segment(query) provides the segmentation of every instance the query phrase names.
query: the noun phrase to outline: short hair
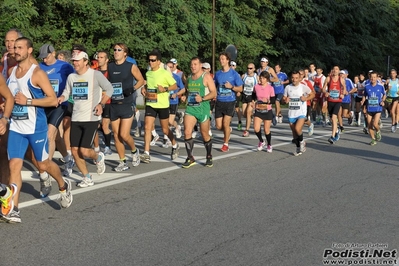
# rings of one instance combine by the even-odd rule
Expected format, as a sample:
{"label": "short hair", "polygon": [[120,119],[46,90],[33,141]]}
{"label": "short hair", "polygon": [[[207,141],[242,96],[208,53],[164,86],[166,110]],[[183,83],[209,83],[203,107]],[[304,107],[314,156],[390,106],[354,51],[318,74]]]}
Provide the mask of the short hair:
{"label": "short hair", "polygon": [[127,55],[129,54],[129,50],[128,46],[124,43],[115,43],[113,46],[113,47],[118,46],[120,46]]}
{"label": "short hair", "polygon": [[219,59],[221,56],[225,56],[230,63],[231,60],[231,56],[230,58],[231,55],[229,53],[225,52],[221,52],[219,55]]}
{"label": "short hair", "polygon": [[262,77],[267,78],[265,79],[270,80],[270,73],[267,71],[262,71],[259,76]]}
{"label": "short hair", "polygon": [[74,51],[72,50],[77,50],[81,51],[86,52],[86,48],[81,44],[75,44],[73,45],[71,50]]}
{"label": "short hair", "polygon": [[58,55],[62,54],[64,56],[65,60],[65,61],[69,62],[71,58],[71,52],[67,50],[62,50],[58,51],[58,52],[56,56],[58,57]]}
{"label": "short hair", "polygon": [[201,63],[202,63],[202,59],[200,57],[196,56],[195,56],[191,58],[190,62],[195,61],[193,60],[197,60]]}
{"label": "short hair", "polygon": [[23,37],[23,35],[20,30],[19,30],[16,28],[11,28],[11,29],[7,31],[7,33],[12,32],[16,32],[18,37],[19,38]]}
{"label": "short hair", "polygon": [[148,55],[148,59],[150,56],[156,56],[156,59],[160,61],[162,59],[160,51],[157,49],[152,50]]}
{"label": "short hair", "polygon": [[101,50],[96,53],[98,55],[100,53],[105,53],[106,55],[106,59],[109,59],[110,57],[110,56],[109,52],[108,52],[104,50]]}
{"label": "short hair", "polygon": [[33,48],[33,44],[32,40],[26,37],[21,37],[17,38],[15,42],[24,40],[24,42],[25,40],[28,48]]}
{"label": "short hair", "polygon": [[293,72],[292,70],[291,76],[295,74],[299,74],[298,75],[300,74],[298,70],[294,70]]}

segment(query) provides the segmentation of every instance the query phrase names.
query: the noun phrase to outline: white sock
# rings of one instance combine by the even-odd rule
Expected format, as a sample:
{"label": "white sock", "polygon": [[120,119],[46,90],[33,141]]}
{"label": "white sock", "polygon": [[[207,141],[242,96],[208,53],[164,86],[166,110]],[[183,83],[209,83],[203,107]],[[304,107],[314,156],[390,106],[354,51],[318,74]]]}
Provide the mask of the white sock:
{"label": "white sock", "polygon": [[94,151],[97,153],[100,152],[100,148],[98,147],[94,147]]}
{"label": "white sock", "polygon": [[155,129],[151,131],[152,135],[153,137],[154,135],[154,137],[158,135]]}
{"label": "white sock", "polygon": [[137,127],[140,127],[141,128],[140,113],[140,112],[138,109],[135,114],[135,118],[137,123]]}

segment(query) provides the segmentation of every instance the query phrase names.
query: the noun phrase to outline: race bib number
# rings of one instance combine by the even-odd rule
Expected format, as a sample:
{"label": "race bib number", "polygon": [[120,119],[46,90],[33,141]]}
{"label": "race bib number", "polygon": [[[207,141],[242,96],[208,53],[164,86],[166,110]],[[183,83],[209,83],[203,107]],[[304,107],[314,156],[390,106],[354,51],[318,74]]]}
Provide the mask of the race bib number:
{"label": "race bib number", "polygon": [[73,82],[72,92],[73,98],[73,100],[88,100],[88,82]]}
{"label": "race bib number", "polygon": [[157,103],[157,89],[147,89],[146,96],[146,101],[150,103]]}
{"label": "race bib number", "polygon": [[253,83],[248,83],[250,84],[244,84],[244,94],[250,96],[248,95],[252,95],[253,91],[254,85]]}
{"label": "race bib number", "polygon": [[52,85],[53,89],[54,90],[56,95],[58,95],[59,89],[59,80],[57,79],[50,79],[50,84]]}
{"label": "race bib number", "polygon": [[334,100],[339,99],[339,96],[340,94],[338,90],[331,90],[330,93],[330,98],[332,99],[336,99]]}
{"label": "race bib number", "polygon": [[255,105],[255,109],[257,112],[264,113],[268,112],[268,106],[270,105],[261,101],[257,101]]}
{"label": "race bib number", "polygon": [[198,95],[198,92],[189,92],[188,97],[188,105],[191,106],[198,106],[201,104],[197,102],[195,98],[196,98],[196,95]]}
{"label": "race bib number", "polygon": [[300,98],[290,98],[289,105],[289,110],[299,110],[301,105],[301,103]]}
{"label": "race bib number", "polygon": [[13,120],[25,120],[29,119],[28,111],[28,107],[27,106],[23,106],[15,104],[13,108],[12,114],[11,115]]}
{"label": "race bib number", "polygon": [[232,94],[232,90],[230,89],[225,88],[225,86],[221,86],[223,87],[219,87],[219,92],[220,96],[225,96],[225,97],[233,95]]}
{"label": "race bib number", "polygon": [[371,107],[375,107],[379,106],[379,99],[376,97],[369,97],[368,102],[369,106]]}
{"label": "race bib number", "polygon": [[123,83],[119,82],[117,83],[112,83],[112,86],[114,90],[112,96],[110,97],[114,100],[120,100],[124,99],[122,84]]}

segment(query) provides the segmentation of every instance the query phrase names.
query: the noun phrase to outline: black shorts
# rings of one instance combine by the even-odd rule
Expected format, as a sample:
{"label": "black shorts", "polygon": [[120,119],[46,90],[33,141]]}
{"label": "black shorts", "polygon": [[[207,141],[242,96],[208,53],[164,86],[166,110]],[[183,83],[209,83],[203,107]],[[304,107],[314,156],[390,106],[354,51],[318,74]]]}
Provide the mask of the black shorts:
{"label": "black shorts", "polygon": [[265,120],[270,120],[270,122],[273,118],[273,112],[274,111],[270,110],[266,112],[262,112],[256,111],[255,110],[254,117],[258,117],[264,121]]}
{"label": "black shorts", "polygon": [[224,102],[216,101],[215,108],[215,118],[219,118],[225,116],[229,116],[233,117],[233,116],[235,109],[235,102]]}
{"label": "black shorts", "polygon": [[165,108],[154,108],[150,106],[147,105],[145,109],[145,116],[149,116],[157,118],[156,117],[158,116],[160,120],[167,119],[169,119],[169,107]]}
{"label": "black shorts", "polygon": [[330,117],[332,117],[334,115],[338,115],[340,108],[342,103],[340,102],[328,102],[328,112]]}
{"label": "black shorts", "polygon": [[381,114],[381,112],[367,112],[368,115],[372,117],[373,117],[377,114]]}
{"label": "black shorts", "polygon": [[210,101],[210,110],[213,111],[215,107],[216,103],[216,100],[214,99]]}
{"label": "black shorts", "polygon": [[359,104],[362,100],[362,98],[360,97],[355,97],[355,101],[356,103],[359,102]]}
{"label": "black shorts", "polygon": [[169,109],[169,114],[176,115],[178,107],[178,104],[170,104]]}
{"label": "black shorts", "polygon": [[103,109],[102,118],[106,118],[110,119],[110,115],[111,109],[110,104],[105,104],[104,108]]}
{"label": "black shorts", "polygon": [[346,110],[350,110],[350,103],[342,103],[341,106],[343,110],[346,109]]}
{"label": "black shorts", "polygon": [[72,121],[71,124],[70,139],[71,147],[93,148],[92,147],[92,146],[94,138],[99,126],[99,121],[87,122],[80,122]]}
{"label": "black shorts", "polygon": [[399,101],[399,97],[388,97],[386,98],[387,100],[390,99],[388,102],[392,103],[396,101]]}
{"label": "black shorts", "polygon": [[74,104],[70,102],[68,102],[68,106],[65,112],[64,117],[72,117],[73,106]]}
{"label": "black shorts", "polygon": [[247,95],[243,94],[242,97],[242,103],[251,103],[252,101],[252,95]]}
{"label": "black shorts", "polygon": [[65,115],[68,106],[64,105],[59,105],[61,106],[55,107],[45,108],[45,111],[47,119],[47,124],[50,124],[57,128],[61,123]]}
{"label": "black shorts", "polygon": [[126,119],[130,118],[134,115],[135,111],[133,106],[130,103],[126,104],[116,104],[118,103],[112,104],[111,102],[110,107],[110,117],[111,121],[114,121],[118,119]]}

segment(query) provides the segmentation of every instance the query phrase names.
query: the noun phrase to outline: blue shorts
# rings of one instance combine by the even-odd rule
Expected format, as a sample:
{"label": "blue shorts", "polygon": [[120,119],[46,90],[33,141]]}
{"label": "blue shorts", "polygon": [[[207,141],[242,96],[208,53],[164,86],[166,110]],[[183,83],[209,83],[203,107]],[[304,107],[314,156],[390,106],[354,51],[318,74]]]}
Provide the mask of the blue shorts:
{"label": "blue shorts", "polygon": [[284,95],[284,93],[279,93],[275,95],[275,100],[279,102],[281,102],[282,99]]}
{"label": "blue shorts", "polygon": [[48,152],[48,142],[47,131],[40,132],[32,134],[22,134],[9,130],[8,146],[7,148],[9,160],[15,158],[24,159],[27,148],[29,144],[34,154],[35,159],[39,162],[41,162],[47,159],[49,155]]}
{"label": "blue shorts", "polygon": [[289,123],[294,124],[300,119],[306,119],[306,116],[302,116],[304,115],[294,118],[289,118]]}

